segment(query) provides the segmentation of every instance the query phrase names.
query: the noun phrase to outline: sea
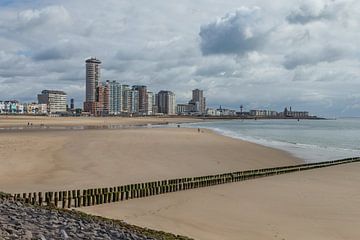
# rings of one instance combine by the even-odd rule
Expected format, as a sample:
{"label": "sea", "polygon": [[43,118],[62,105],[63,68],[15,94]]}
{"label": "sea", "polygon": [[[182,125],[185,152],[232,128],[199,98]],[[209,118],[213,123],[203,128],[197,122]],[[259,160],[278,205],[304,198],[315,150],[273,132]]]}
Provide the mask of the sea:
{"label": "sea", "polygon": [[325,120],[259,120],[235,120],[213,121],[197,123],[181,124],[182,127],[199,128],[203,128],[210,129],[220,134],[230,137],[243,140],[286,151],[302,159],[306,162],[316,162],[332,160],[350,157],[360,157],[360,118],[341,118],[343,119]]}

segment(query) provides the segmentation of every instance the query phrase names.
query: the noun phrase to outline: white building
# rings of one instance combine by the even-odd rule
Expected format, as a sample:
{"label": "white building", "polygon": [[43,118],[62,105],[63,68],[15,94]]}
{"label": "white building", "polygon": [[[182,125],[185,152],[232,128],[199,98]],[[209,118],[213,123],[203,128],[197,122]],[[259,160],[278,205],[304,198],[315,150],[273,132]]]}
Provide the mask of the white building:
{"label": "white building", "polygon": [[122,110],[122,103],[123,97],[122,99],[123,91],[123,85],[115,81],[111,81],[107,80],[106,82],[108,87],[109,87],[109,114],[112,115],[116,115],[121,114]]}
{"label": "white building", "polygon": [[129,97],[129,113],[134,114],[139,112],[139,91],[137,90],[132,89],[128,91]]}
{"label": "white building", "polygon": [[41,104],[47,104],[48,109],[48,113],[59,113],[66,112],[67,110],[66,106],[67,102],[67,97],[66,93],[62,91],[50,90],[43,90],[41,94],[38,94],[38,103]]}
{"label": "white building", "polygon": [[19,103],[18,101],[13,100],[11,101],[0,101],[0,114],[24,114],[24,105]]}
{"label": "white building", "polygon": [[153,109],[154,104],[155,106],[155,97],[153,92],[149,92],[148,90],[147,94],[147,98],[146,113],[148,115],[152,115],[154,114]]}
{"label": "white building", "polygon": [[213,116],[221,116],[221,112],[216,109],[210,108],[209,107],[206,111],[206,115]]}
{"label": "white building", "polygon": [[40,104],[34,103],[30,103],[28,104],[24,104],[24,112],[27,114],[39,115],[43,115],[48,113],[47,108],[47,104]]}
{"label": "white building", "polygon": [[263,117],[276,117],[278,113],[276,111],[266,110],[250,110],[249,114],[252,116]]}

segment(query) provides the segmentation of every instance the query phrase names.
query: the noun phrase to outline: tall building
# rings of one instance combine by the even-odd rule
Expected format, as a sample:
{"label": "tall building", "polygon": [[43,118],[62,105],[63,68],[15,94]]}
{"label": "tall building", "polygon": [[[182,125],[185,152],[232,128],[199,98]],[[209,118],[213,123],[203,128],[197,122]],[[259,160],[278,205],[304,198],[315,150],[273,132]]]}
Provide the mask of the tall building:
{"label": "tall building", "polygon": [[73,110],[75,109],[74,99],[72,97],[70,100],[70,109]]}
{"label": "tall building", "polygon": [[95,102],[97,99],[97,95],[96,90],[99,85],[100,77],[100,67],[101,61],[95,58],[90,58],[85,61],[86,63],[86,102]]}
{"label": "tall building", "polygon": [[122,85],[122,108],[121,112],[124,113],[129,113],[131,96],[130,95],[130,90],[131,90],[129,86],[130,85]]}
{"label": "tall building", "polygon": [[121,114],[122,110],[122,93],[123,95],[122,85],[119,83],[115,81],[111,81],[107,80],[106,82],[107,82],[109,90],[109,114],[113,115],[117,115]]}
{"label": "tall building", "polygon": [[146,114],[147,112],[147,101],[148,103],[147,94],[147,88],[146,86],[136,85],[134,87],[133,85],[133,90],[139,91],[138,92],[138,112],[141,114]]}
{"label": "tall building", "polygon": [[98,99],[99,109],[97,115],[108,115],[110,111],[110,83],[108,82],[104,82],[106,83],[101,83],[98,89],[99,95]]}
{"label": "tall building", "polygon": [[193,105],[193,111],[201,114],[205,114],[206,112],[206,100],[204,96],[203,95],[203,90],[196,89],[192,91],[192,100],[188,103],[192,105]]}
{"label": "tall building", "polygon": [[40,95],[39,93],[38,96],[38,103],[41,104],[47,104],[49,113],[58,113],[65,112],[67,111],[66,107],[67,101],[67,97],[66,93],[62,91],[50,90],[43,90]]}
{"label": "tall building", "polygon": [[152,115],[154,114],[153,107],[155,104],[155,97],[153,92],[147,92],[147,107],[146,114],[148,115]]}
{"label": "tall building", "polygon": [[162,90],[157,95],[157,99],[158,113],[164,113],[162,114],[172,115],[176,114],[176,100],[175,95],[174,93],[170,91],[166,91]]}
{"label": "tall building", "polygon": [[128,91],[129,102],[128,104],[129,110],[128,108],[128,113],[132,114],[136,114],[139,113],[139,91],[134,89],[132,89]]}
{"label": "tall building", "polygon": [[99,96],[103,93],[103,87],[101,83],[100,82],[100,69],[101,61],[95,58],[90,58],[85,61],[86,65],[86,98],[84,104],[84,111],[89,112],[94,115],[103,115],[103,96]]}

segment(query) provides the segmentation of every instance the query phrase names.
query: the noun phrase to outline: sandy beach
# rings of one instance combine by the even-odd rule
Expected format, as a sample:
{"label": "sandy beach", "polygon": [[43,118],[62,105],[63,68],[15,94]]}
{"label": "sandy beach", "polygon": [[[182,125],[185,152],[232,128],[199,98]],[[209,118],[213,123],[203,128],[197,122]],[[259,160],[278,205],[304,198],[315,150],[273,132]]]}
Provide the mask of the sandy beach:
{"label": "sandy beach", "polygon": [[129,223],[154,229],[159,229],[189,236],[195,239],[208,240],[225,239],[229,240],[248,239],[264,239],[319,240],[360,239],[360,231],[356,226],[360,226],[360,190],[358,186],[360,179],[360,164],[351,164],[265,178],[181,192],[172,193],[164,195],[99,206],[83,208],[81,210],[88,213],[114,218],[122,219]]}
{"label": "sandy beach", "polygon": [[[200,119],[181,117],[116,117],[58,117],[36,116],[29,116],[7,115],[0,115],[0,128],[7,128],[22,127],[26,128],[53,127],[85,126],[91,127],[97,127],[113,125],[131,126],[135,126],[147,124],[158,124],[177,123],[181,123],[203,121]],[[29,127],[28,124],[33,124]]]}
{"label": "sandy beach", "polygon": [[208,130],[198,133],[196,129],[157,129],[142,128],[138,129],[96,130],[58,131],[17,131],[0,133],[0,187],[2,191],[14,193],[18,192],[45,191],[88,188],[95,187],[107,187],[140,182],[173,178],[198,176],[247,169],[295,164],[302,161],[284,152],[254,144],[217,135]]}
{"label": "sandy beach", "polygon": [[[204,128],[200,134],[196,129],[174,128],[129,128],[131,129],[63,130],[35,130],[29,131],[13,130],[0,132],[0,191],[14,193],[23,192],[64,190],[114,186],[140,182],[190,176],[189,177],[243,170],[303,163],[302,160],[282,151],[218,135]],[[360,238],[360,231],[352,226],[360,225],[360,214],[359,207],[360,191],[356,184],[360,181],[359,164],[347,165],[276,176],[253,180],[138,199],[118,203],[77,209],[88,213],[123,220],[129,223],[141,226],[207,240],[218,239],[354,239]],[[54,119],[36,119],[36,125],[42,121],[55,126],[73,126],[72,119]],[[127,125],[137,125],[138,121],[146,124],[145,118],[133,119],[120,118],[115,120]],[[103,124],[99,121],[110,122],[114,119],[88,119],[75,124]],[[1,125],[18,126],[27,122],[25,118],[14,123],[3,121]]]}

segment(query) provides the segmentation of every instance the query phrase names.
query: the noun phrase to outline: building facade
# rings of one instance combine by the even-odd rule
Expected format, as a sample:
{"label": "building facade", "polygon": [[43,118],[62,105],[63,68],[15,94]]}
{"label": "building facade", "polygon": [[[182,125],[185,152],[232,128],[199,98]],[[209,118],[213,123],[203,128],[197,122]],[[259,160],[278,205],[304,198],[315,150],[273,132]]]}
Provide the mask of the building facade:
{"label": "building facade", "polygon": [[206,112],[206,100],[204,96],[203,95],[203,90],[195,89],[192,92],[192,98],[190,102],[188,103],[191,105],[193,105],[192,110],[194,112],[196,112],[200,114],[205,114]]}
{"label": "building facade", "polygon": [[0,114],[23,114],[25,113],[24,109],[24,105],[15,100],[10,100],[12,101],[0,101]]}
{"label": "building facade", "polygon": [[129,113],[131,114],[135,114],[139,113],[139,92],[136,90],[133,89],[129,90]]}
{"label": "building facade", "polygon": [[94,115],[101,115],[103,114],[103,110],[104,108],[102,102],[102,96],[100,96],[103,92],[102,85],[100,82],[100,69],[101,61],[95,58],[90,58],[85,61],[86,67],[86,93],[84,105],[84,111]]}
{"label": "building facade", "polygon": [[97,95],[96,90],[99,85],[100,79],[100,69],[101,61],[95,58],[90,58],[85,61],[86,65],[86,102],[95,102],[97,99]]}
{"label": "building facade", "polygon": [[153,115],[154,113],[153,108],[154,110],[154,105],[156,104],[155,101],[155,96],[153,92],[147,92],[147,105],[146,114],[149,115]]}
{"label": "building facade", "polygon": [[66,93],[62,91],[52,90],[43,90],[40,95],[39,93],[38,96],[38,103],[41,104],[47,104],[47,109],[48,113],[62,113],[67,111],[67,106],[66,108],[67,102],[67,97]]}
{"label": "building facade", "polygon": [[277,117],[278,113],[276,111],[268,110],[250,110],[249,114],[250,116],[263,117]]}
{"label": "building facade", "polygon": [[123,88],[121,84],[115,81],[111,81],[107,80],[107,84],[109,89],[109,114],[112,115],[117,115],[121,114],[122,110],[122,100]]}
{"label": "building facade", "polygon": [[143,115],[147,114],[147,105],[148,101],[147,94],[147,87],[142,85],[136,85],[132,87],[132,89],[138,92],[138,113]]}
{"label": "building facade", "polygon": [[164,113],[162,114],[172,115],[176,114],[176,100],[175,95],[174,93],[170,91],[166,91],[162,90],[157,95],[157,99],[158,113]]}
{"label": "building facade", "polygon": [[130,93],[131,89],[130,89],[129,85],[122,85],[122,100],[121,112],[125,114],[128,114],[130,110],[131,97]]}
{"label": "building facade", "polygon": [[35,115],[44,115],[48,113],[48,109],[47,104],[30,103],[28,104],[24,104],[24,111],[26,114]]}
{"label": "building facade", "polygon": [[192,105],[188,104],[177,104],[176,107],[176,113],[179,115],[189,115],[192,109]]}

